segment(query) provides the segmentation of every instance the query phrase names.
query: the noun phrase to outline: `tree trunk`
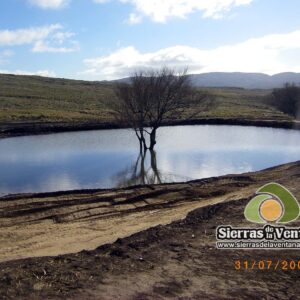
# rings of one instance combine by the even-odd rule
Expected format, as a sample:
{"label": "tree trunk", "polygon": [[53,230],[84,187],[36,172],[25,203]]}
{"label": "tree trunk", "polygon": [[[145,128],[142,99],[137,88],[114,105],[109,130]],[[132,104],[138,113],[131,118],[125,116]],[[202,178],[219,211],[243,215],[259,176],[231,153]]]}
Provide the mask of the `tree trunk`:
{"label": "tree trunk", "polygon": [[146,140],[144,136],[144,132],[142,128],[140,135],[141,133],[141,140],[143,147],[142,146],[143,149],[144,154],[145,153],[147,149],[147,147]]}
{"label": "tree trunk", "polygon": [[135,131],[136,135],[138,138],[140,146],[140,153],[145,153],[147,149],[146,141],[144,136],[144,132],[143,129],[139,129],[139,130],[136,129]]}
{"label": "tree trunk", "polygon": [[152,150],[153,150],[156,143],[156,131],[157,129],[156,128],[152,129],[152,130],[150,134],[150,145],[149,149]]}
{"label": "tree trunk", "polygon": [[145,167],[145,163],[146,149],[145,152],[141,154],[141,160],[140,171],[140,175],[141,183],[144,184],[146,183],[146,176]]}
{"label": "tree trunk", "polygon": [[139,137],[140,151],[140,155],[143,151],[143,143],[141,139]]}
{"label": "tree trunk", "polygon": [[161,180],[159,171],[157,167],[156,152],[154,150],[150,150],[151,158],[151,167],[153,171],[154,175],[154,182],[153,182],[154,184],[157,183],[161,184],[162,182]]}

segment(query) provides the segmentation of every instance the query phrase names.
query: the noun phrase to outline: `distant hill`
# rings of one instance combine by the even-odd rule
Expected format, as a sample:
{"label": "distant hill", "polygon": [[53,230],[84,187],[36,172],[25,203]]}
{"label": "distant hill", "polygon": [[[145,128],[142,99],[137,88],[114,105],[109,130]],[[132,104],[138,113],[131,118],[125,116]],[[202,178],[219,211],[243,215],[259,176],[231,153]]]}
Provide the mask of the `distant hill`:
{"label": "distant hill", "polygon": [[[225,87],[251,89],[269,89],[282,87],[286,83],[295,83],[296,85],[300,85],[300,73],[295,73],[289,72],[276,74],[271,76],[266,74],[260,73],[249,73],[235,72],[231,73],[225,72],[212,72],[210,73],[195,74],[189,75],[191,79],[192,84],[196,87],[219,87],[223,88]],[[130,78],[124,78],[116,81],[123,82],[128,82]]]}
{"label": "distant hill", "polygon": [[300,73],[295,73],[289,72],[276,74],[271,76],[261,73],[244,73],[236,72],[232,73],[218,72],[211,72],[213,73],[194,74],[190,75],[193,85],[199,87],[235,87],[249,89],[270,89],[274,88],[281,87],[287,82],[291,83],[300,84]]}

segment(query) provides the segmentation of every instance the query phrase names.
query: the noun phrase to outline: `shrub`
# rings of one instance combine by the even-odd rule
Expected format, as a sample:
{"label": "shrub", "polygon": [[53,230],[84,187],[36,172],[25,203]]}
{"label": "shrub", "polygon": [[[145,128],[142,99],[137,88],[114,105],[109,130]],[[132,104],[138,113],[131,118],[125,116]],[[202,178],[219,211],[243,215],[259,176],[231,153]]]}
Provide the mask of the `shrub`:
{"label": "shrub", "polygon": [[297,86],[293,84],[288,84],[288,83],[282,88],[277,88],[272,91],[267,100],[268,104],[269,104],[275,107],[281,111],[294,117],[298,119],[300,118],[300,87]]}

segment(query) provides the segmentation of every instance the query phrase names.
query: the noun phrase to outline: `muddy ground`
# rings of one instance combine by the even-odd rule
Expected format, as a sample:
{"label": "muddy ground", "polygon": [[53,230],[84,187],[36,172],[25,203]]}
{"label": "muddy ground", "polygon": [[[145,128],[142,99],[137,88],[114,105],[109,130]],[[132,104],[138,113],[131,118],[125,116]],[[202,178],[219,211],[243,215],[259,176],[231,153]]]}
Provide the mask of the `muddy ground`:
{"label": "muddy ground", "polygon": [[[104,122],[97,121],[81,122],[22,122],[0,123],[0,138],[12,137],[17,136],[33,135],[57,133],[61,132],[80,131],[90,130],[111,129],[124,128],[115,122]],[[278,128],[293,129],[300,130],[300,121],[296,120],[292,121],[286,120],[252,119],[234,118],[236,119],[226,118],[198,118],[200,119],[175,120],[165,121],[162,126],[191,125],[231,125],[250,126],[267,127]]]}
{"label": "muddy ground", "polygon": [[[1,199],[0,220],[1,228],[0,299],[7,299],[263,299],[299,299],[300,288],[299,284],[300,270],[289,271],[277,270],[235,270],[234,262],[239,259],[244,260],[277,259],[300,260],[299,251],[291,250],[217,250],[215,246],[215,230],[218,225],[250,226],[243,216],[244,207],[259,186],[271,181],[283,184],[300,200],[300,161],[255,173],[240,175],[225,176],[179,184],[170,184],[114,190],[84,191],[65,193],[11,196]],[[80,249],[93,249],[97,242],[99,247],[93,250],[85,250],[72,254],[57,255],[61,253],[75,252]],[[299,226],[300,222],[296,221],[292,226]],[[55,256],[35,257],[46,254]],[[105,230],[101,230],[101,226],[106,224]],[[16,257],[30,257],[17,260]],[[76,246],[76,240],[80,246]]]}

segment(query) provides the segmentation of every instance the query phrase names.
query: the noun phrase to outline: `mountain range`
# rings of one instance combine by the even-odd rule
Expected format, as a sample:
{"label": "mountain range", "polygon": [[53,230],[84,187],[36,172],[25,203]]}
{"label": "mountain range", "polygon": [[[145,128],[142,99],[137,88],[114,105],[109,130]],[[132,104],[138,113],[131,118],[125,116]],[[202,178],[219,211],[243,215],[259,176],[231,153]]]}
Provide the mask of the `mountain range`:
{"label": "mountain range", "polygon": [[294,73],[290,72],[280,73],[273,75],[269,75],[261,73],[247,73],[235,72],[231,73],[219,72],[210,72],[212,73],[194,74],[189,76],[193,85],[199,87],[233,87],[249,89],[269,89],[282,87],[286,83],[293,83],[299,86],[300,82],[300,73]]}
{"label": "mountain range", "polygon": [[[273,75],[268,75],[263,73],[225,72],[212,72],[208,73],[194,74],[189,75],[192,85],[196,87],[207,87],[230,88],[257,89],[270,89],[283,87],[287,83],[293,83],[296,85],[300,86],[300,73],[286,72]],[[97,86],[103,84],[118,82],[129,82],[130,77],[109,81],[91,81],[77,80],[58,78],[51,78],[36,76],[20,75],[0,74],[0,86],[4,87],[8,82],[22,85],[23,80],[25,80],[24,82],[36,81],[36,80],[45,85],[49,84],[50,89],[51,83],[66,84],[81,84],[91,86]]]}
{"label": "mountain range", "polygon": [[[268,75],[263,73],[259,73],[227,72],[209,72],[211,73],[193,74],[189,75],[192,85],[196,87],[225,87],[251,89],[270,89],[283,87],[287,83],[293,83],[300,86],[300,73],[296,73],[290,72],[280,73],[273,75]],[[122,78],[124,79],[115,80],[118,82],[129,82],[129,78]]]}

